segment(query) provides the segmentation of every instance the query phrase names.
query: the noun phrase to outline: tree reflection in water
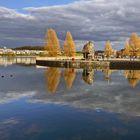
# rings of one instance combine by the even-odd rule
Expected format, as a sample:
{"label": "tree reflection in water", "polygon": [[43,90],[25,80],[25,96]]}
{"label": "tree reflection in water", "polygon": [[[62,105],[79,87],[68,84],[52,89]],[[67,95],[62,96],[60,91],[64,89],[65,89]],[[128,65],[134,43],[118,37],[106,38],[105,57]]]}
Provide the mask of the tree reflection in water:
{"label": "tree reflection in water", "polygon": [[107,68],[108,69],[103,69],[104,76],[105,80],[110,81],[110,78],[113,71]]}
{"label": "tree reflection in water", "polygon": [[84,81],[88,84],[92,84],[93,83],[94,75],[94,70],[92,69],[83,69],[83,71],[82,76]]}
{"label": "tree reflection in water", "polygon": [[137,87],[135,86],[139,83],[140,77],[140,70],[125,70],[124,73],[125,78],[127,78],[130,85],[130,86],[135,87]]}
{"label": "tree reflection in water", "polygon": [[67,68],[69,69],[65,69],[64,72],[64,77],[67,89],[71,89],[76,76],[76,70],[71,68]]}
{"label": "tree reflection in water", "polygon": [[[53,93],[55,93],[60,82],[61,76],[61,69],[57,68],[48,68],[45,75],[46,77],[47,86],[48,92]],[[124,75],[127,80],[128,78],[129,85],[134,88],[139,83],[140,77],[140,70],[124,70],[123,75]],[[70,90],[72,88],[74,81],[76,78],[76,69],[70,68],[66,68],[68,69],[64,69],[63,74],[67,89]],[[90,85],[93,84],[95,73],[95,69],[83,69],[82,76],[82,78],[85,83]],[[114,71],[115,70],[107,69],[103,69],[102,71],[104,75],[105,80],[110,81],[110,78],[111,76]]]}
{"label": "tree reflection in water", "polygon": [[55,93],[59,84],[61,75],[61,72],[59,68],[48,68],[45,75],[46,75],[47,85],[48,91],[51,93]]}

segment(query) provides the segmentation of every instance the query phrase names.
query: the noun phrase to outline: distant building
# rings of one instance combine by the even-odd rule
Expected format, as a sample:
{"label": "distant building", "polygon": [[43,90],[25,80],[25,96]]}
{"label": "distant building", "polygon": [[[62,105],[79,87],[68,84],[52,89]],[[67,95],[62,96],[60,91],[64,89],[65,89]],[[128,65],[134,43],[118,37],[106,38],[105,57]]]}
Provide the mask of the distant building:
{"label": "distant building", "polygon": [[14,54],[14,51],[11,49],[9,49],[5,47],[4,48],[0,48],[0,53],[1,55],[6,54]]}
{"label": "distant building", "polygon": [[94,44],[90,41],[84,45],[83,50],[83,57],[86,59],[94,59],[95,52],[94,48]]}
{"label": "distant building", "polygon": [[0,48],[0,55],[24,55],[24,56],[28,55],[26,56],[31,55],[46,55],[49,53],[47,51],[39,50],[15,50],[7,48]]}
{"label": "distant building", "polygon": [[3,54],[3,49],[0,49],[0,54]]}
{"label": "distant building", "polygon": [[100,51],[95,51],[95,57],[98,59],[104,59],[104,51],[98,50]]}

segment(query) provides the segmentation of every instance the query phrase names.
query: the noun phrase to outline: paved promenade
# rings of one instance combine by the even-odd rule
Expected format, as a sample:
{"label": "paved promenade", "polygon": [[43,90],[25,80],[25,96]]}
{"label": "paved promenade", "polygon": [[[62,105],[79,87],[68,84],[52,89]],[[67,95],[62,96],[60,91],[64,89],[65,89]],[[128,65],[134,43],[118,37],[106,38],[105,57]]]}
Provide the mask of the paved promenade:
{"label": "paved promenade", "polygon": [[41,66],[56,67],[74,68],[89,68],[87,67],[93,68],[97,68],[102,69],[106,68],[117,69],[140,69],[140,59],[135,59],[130,61],[130,59],[114,58],[110,59],[90,60],[85,60],[81,58],[83,57],[77,57],[73,58],[67,57],[38,57],[36,60],[36,64]]}

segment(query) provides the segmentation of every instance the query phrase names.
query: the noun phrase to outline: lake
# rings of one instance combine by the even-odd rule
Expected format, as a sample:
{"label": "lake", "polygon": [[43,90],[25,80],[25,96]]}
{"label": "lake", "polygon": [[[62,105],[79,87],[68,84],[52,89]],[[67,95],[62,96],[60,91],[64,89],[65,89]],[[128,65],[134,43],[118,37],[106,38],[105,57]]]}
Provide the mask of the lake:
{"label": "lake", "polygon": [[10,59],[0,58],[0,140],[133,140],[140,140],[140,81],[140,70],[117,70],[103,69],[105,70],[97,69],[81,69],[39,68],[34,64],[35,60],[34,58],[26,58]]}

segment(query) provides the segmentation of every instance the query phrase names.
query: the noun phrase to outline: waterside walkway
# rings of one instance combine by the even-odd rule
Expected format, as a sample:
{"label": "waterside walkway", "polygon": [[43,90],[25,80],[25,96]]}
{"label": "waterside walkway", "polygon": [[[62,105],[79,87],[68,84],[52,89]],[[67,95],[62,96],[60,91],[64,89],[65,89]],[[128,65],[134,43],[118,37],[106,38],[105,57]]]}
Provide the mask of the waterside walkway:
{"label": "waterside walkway", "polygon": [[75,59],[69,58],[65,59],[67,58],[49,58],[51,57],[47,58],[39,57],[36,59],[36,65],[43,66],[52,67],[69,68],[74,68],[78,69],[83,68],[87,68],[104,69],[108,68],[113,69],[140,69],[140,61],[139,59],[131,60],[130,62],[130,59],[112,59],[106,60],[108,59],[104,60],[83,60],[80,58],[76,57]]}

